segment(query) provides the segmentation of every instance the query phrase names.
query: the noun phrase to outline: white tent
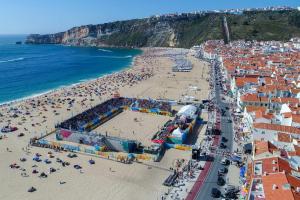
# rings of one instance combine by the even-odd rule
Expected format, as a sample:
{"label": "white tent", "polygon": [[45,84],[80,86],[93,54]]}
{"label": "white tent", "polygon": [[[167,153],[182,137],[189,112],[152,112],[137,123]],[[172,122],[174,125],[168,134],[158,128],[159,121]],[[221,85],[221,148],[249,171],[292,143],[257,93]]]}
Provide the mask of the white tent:
{"label": "white tent", "polygon": [[191,105],[187,105],[185,106],[184,106],[179,110],[177,114],[178,116],[182,116],[182,115],[189,118],[195,118],[196,115],[195,114],[197,110],[197,108],[195,106]]}
{"label": "white tent", "polygon": [[172,136],[177,137],[182,137],[183,133],[179,127],[172,132]]}
{"label": "white tent", "polygon": [[184,100],[187,101],[191,101],[195,100],[195,97],[193,96],[184,96]]}
{"label": "white tent", "polygon": [[281,107],[280,114],[286,113],[290,113],[291,111],[291,110],[287,104],[283,104]]}

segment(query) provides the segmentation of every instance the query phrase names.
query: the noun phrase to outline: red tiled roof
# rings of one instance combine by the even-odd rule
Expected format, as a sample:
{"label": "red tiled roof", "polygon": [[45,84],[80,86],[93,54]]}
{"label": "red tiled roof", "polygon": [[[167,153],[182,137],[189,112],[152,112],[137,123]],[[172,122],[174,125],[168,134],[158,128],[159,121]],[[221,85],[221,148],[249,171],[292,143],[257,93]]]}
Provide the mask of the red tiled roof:
{"label": "red tiled roof", "polygon": [[292,138],[290,134],[283,133],[279,132],[278,135],[278,141],[283,142],[289,143],[292,142]]}
{"label": "red tiled roof", "polygon": [[251,112],[258,111],[258,110],[262,112],[263,113],[267,112],[266,111],[266,107],[256,106],[246,106],[246,108],[247,112]]}
{"label": "red tiled roof", "polygon": [[284,171],[288,173],[290,173],[292,169],[289,164],[289,162],[279,157],[268,157],[270,158],[266,158],[255,160],[254,163],[261,162],[262,164],[262,174],[269,174],[278,172],[282,172]]}
{"label": "red tiled roof", "polygon": [[255,123],[253,124],[254,128],[261,129],[271,130],[281,132],[297,134],[300,134],[300,129],[290,126],[279,125],[277,124],[261,123]]}
{"label": "red tiled roof", "polygon": [[290,185],[291,185],[291,189],[293,193],[294,197],[295,200],[300,200],[300,193],[296,191],[298,186],[299,189],[300,185],[300,179],[297,178],[289,174],[286,174],[287,179]]}
{"label": "red tiled roof", "polygon": [[300,156],[300,147],[298,145],[294,145],[295,153],[297,156]]}
{"label": "red tiled roof", "polygon": [[246,94],[242,96],[241,95],[241,100],[247,102],[268,102],[268,98],[266,97],[258,97],[257,94]]}
{"label": "red tiled roof", "polygon": [[263,153],[268,152],[273,153],[274,151],[278,151],[278,148],[270,142],[268,141],[261,141],[255,140],[254,143],[254,151],[255,155],[259,155]]}
{"label": "red tiled roof", "polygon": [[264,176],[262,176],[262,182],[265,195],[265,199],[270,200],[292,200],[294,199],[293,194],[291,190],[288,186],[288,181],[286,176],[285,173],[274,173],[276,174],[271,174]]}
{"label": "red tiled roof", "polygon": [[296,123],[300,123],[300,115],[296,114],[293,114],[292,117],[292,121]]}
{"label": "red tiled roof", "polygon": [[258,82],[257,78],[247,77],[236,77],[236,80],[235,80],[237,87],[243,87],[245,84],[250,83],[258,83]]}

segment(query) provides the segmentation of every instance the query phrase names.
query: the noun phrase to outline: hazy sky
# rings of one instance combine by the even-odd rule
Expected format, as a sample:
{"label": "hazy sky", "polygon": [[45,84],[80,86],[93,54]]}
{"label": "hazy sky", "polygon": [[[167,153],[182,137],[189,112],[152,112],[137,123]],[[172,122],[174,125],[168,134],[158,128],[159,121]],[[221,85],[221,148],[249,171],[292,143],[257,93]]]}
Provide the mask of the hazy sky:
{"label": "hazy sky", "polygon": [[75,26],[87,24],[94,24],[119,20],[145,17],[156,14],[180,12],[186,12],[200,10],[207,10],[232,8],[259,7],[285,5],[295,7],[300,5],[300,0],[105,0],[20,0],[0,0],[0,34],[16,34],[39,33],[51,33],[65,30]]}

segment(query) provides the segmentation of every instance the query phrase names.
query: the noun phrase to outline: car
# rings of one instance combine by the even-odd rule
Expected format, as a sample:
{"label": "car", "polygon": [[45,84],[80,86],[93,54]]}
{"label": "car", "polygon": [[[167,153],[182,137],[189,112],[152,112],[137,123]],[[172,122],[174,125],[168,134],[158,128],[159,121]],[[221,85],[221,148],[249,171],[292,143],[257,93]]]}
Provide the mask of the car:
{"label": "car", "polygon": [[217,181],[217,185],[222,186],[224,186],[226,182],[225,182],[224,178],[220,177],[218,177]]}
{"label": "car", "polygon": [[224,189],[225,193],[230,192],[236,193],[240,192],[240,188],[236,186],[232,185],[227,185]]}
{"label": "car", "polygon": [[227,120],[228,123],[232,123],[232,120],[230,119]]}
{"label": "car", "polygon": [[223,165],[229,165],[230,163],[230,162],[227,158],[223,158],[220,163]]}
{"label": "car", "polygon": [[225,149],[227,146],[223,143],[221,143],[220,146],[220,148]]}
{"label": "car", "polygon": [[223,195],[227,198],[225,199],[237,199],[237,197],[238,197],[236,193],[232,192],[227,192]]}
{"label": "car", "polygon": [[224,167],[225,168],[222,168],[218,170],[218,174],[226,174],[228,171],[228,169]]}
{"label": "car", "polygon": [[227,142],[229,140],[227,138],[223,137],[222,138],[222,142]]}
{"label": "car", "polygon": [[211,196],[214,198],[219,198],[221,195],[220,189],[219,191],[217,188],[212,188],[211,192]]}

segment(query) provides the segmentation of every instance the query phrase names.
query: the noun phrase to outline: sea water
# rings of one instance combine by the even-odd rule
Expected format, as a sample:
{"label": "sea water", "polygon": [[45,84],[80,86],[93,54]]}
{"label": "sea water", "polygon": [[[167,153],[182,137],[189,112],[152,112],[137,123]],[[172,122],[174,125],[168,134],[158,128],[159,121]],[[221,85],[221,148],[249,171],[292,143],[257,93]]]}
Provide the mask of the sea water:
{"label": "sea water", "polygon": [[26,35],[0,35],[0,104],[32,96],[65,86],[67,86],[103,76],[129,67],[132,63],[134,57],[142,52],[136,49],[99,48],[93,47],[77,47],[58,45],[28,45],[24,44],[20,45],[16,44],[17,41],[25,41]]}

